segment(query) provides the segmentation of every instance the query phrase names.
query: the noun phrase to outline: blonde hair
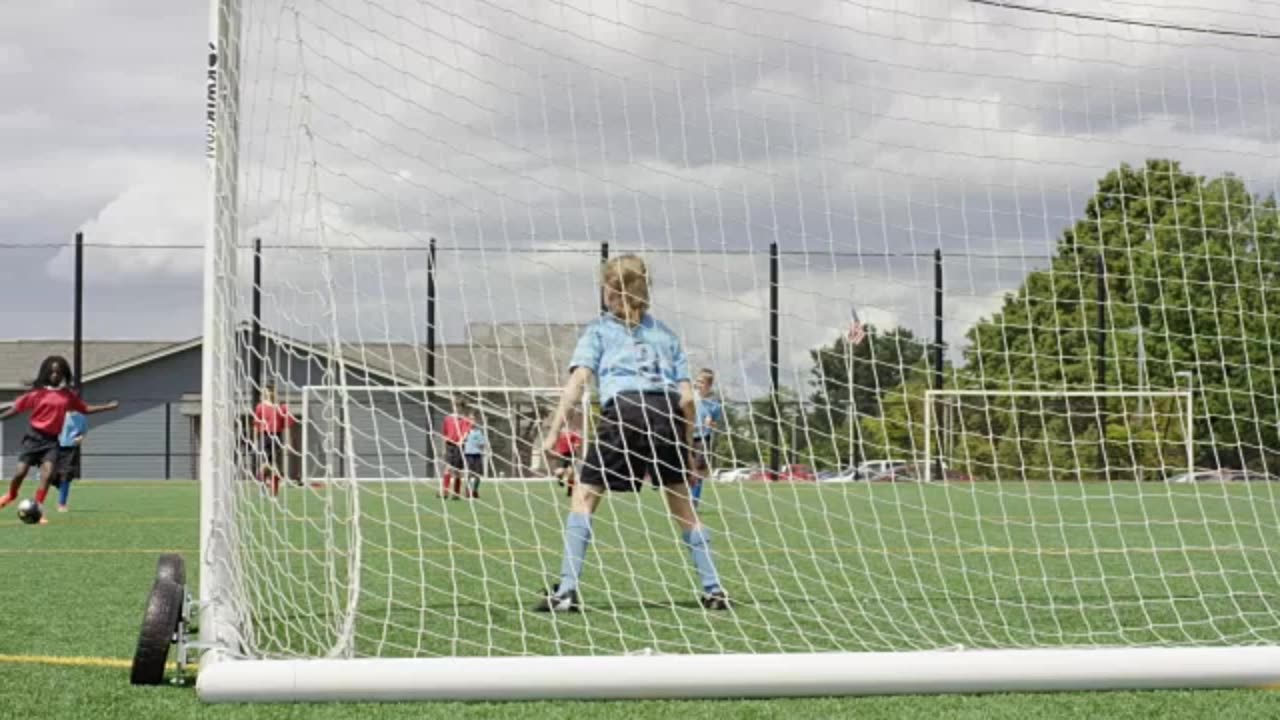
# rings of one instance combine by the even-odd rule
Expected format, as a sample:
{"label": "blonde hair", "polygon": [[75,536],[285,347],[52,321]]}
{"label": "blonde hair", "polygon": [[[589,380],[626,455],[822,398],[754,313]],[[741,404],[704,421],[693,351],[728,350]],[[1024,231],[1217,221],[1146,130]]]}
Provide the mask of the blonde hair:
{"label": "blonde hair", "polygon": [[605,263],[602,273],[602,284],[605,290],[606,305],[609,311],[619,319],[630,325],[638,325],[650,306],[649,275],[645,262],[638,256],[630,254],[613,258]]}

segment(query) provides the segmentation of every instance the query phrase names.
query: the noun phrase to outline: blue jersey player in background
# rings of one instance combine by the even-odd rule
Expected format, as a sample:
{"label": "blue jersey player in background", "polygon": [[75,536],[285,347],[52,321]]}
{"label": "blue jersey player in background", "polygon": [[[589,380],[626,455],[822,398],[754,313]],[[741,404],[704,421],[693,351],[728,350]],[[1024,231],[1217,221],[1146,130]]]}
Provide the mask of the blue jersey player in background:
{"label": "blue jersey player in background", "polygon": [[59,438],[59,450],[55,467],[54,480],[59,489],[58,512],[67,512],[72,480],[78,478],[80,463],[81,444],[87,431],[87,417],[80,412],[71,411],[66,414]]}
{"label": "blue jersey player in background", "polygon": [[579,404],[585,387],[596,378],[601,405],[600,427],[586,452],[567,518],[559,583],[547,593],[536,609],[545,612],[571,612],[580,610],[579,581],[592,533],[592,517],[607,492],[634,492],[642,488],[646,477],[662,489],[670,513],[676,520],[701,584],[700,602],[705,609],[724,610],[730,606],[712,559],[709,531],[700,523],[689,496],[689,456],[696,411],[687,360],[678,338],[650,313],[649,275],[643,260],[631,254],[609,260],[604,267],[602,281],[606,311],[584,330],[570,363],[570,376],[544,440],[543,452],[551,457],[569,412]]}
{"label": "blue jersey player in background", "polygon": [[691,481],[693,504],[695,508],[699,505],[704,483],[710,471],[716,435],[724,425],[724,418],[722,404],[714,395],[714,372],[708,368],[704,368],[699,371],[695,384],[695,391],[697,395],[696,418],[693,436],[694,442],[692,466],[693,473]]}
{"label": "blue jersey player in background", "polygon": [[488,439],[479,423],[474,423],[469,431],[463,443],[463,454],[465,466],[467,494],[468,498],[477,498],[480,484],[483,475],[485,455],[488,447]]}

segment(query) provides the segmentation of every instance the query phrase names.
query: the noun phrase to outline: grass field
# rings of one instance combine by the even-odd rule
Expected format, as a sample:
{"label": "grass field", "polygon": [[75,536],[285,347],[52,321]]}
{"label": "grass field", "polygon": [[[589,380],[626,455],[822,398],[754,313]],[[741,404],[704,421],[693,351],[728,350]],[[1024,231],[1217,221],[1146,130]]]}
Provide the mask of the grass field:
{"label": "grass field", "polygon": [[[265,650],[274,654],[316,649],[332,642],[338,619],[353,611],[358,652],[403,655],[616,652],[652,647],[663,652],[921,648],[960,644],[971,646],[1209,642],[1280,643],[1280,559],[1272,535],[1280,526],[1280,501],[1269,486],[1041,486],[995,492],[995,486],[715,487],[706,512],[726,585],[740,603],[732,614],[707,614],[693,606],[693,577],[652,492],[613,500],[597,521],[595,548],[584,579],[585,614],[551,619],[526,611],[558,564],[562,499],[549,486],[489,486],[481,503],[438,501],[432,487],[369,487],[359,494],[362,547],[359,604],[346,604],[347,568],[352,500],[343,493],[293,491],[284,501],[245,504],[244,527],[259,551],[245,556]],[[131,688],[126,673],[158,553],[182,551],[195,575],[198,487],[189,483],[85,483],[75,489],[72,512],[43,527],[23,526],[8,512],[0,524],[0,600],[6,630],[0,634],[0,717],[429,717],[835,717],[1262,717],[1280,715],[1280,696],[1268,691],[1150,692],[685,702],[261,706],[204,706],[189,687]],[[337,593],[321,581],[337,578]]]}

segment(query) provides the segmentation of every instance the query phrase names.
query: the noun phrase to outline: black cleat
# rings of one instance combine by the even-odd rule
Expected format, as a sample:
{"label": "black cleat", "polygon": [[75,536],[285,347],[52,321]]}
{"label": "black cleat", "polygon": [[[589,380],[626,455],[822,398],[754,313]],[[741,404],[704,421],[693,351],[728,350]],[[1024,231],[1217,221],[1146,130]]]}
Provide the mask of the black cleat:
{"label": "black cleat", "polygon": [[709,592],[705,592],[701,595],[700,602],[703,608],[709,610],[730,610],[730,605],[729,600],[723,589],[716,589]]}
{"label": "black cleat", "polygon": [[581,607],[577,591],[571,590],[561,593],[554,587],[548,591],[543,599],[535,608],[536,612],[560,613],[573,612],[581,612]]}

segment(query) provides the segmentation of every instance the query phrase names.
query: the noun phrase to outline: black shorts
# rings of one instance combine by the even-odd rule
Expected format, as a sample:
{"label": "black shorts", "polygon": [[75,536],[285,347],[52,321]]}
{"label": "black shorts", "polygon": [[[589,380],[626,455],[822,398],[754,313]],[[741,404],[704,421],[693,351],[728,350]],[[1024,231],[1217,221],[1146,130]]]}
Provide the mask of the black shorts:
{"label": "black shorts", "polygon": [[714,436],[694,437],[693,459],[694,469],[701,472],[709,469],[710,465],[710,460],[714,452],[714,446],[715,440]]}
{"label": "black shorts", "polygon": [[33,429],[24,434],[20,451],[17,458],[18,462],[33,466],[39,467],[45,462],[57,463],[60,445],[57,435],[47,435]]}
{"label": "black shorts", "polygon": [[482,474],[484,469],[484,456],[481,454],[468,454],[464,456],[465,458],[466,470],[471,473],[478,474]]}
{"label": "black shorts", "polygon": [[64,481],[68,482],[79,477],[81,451],[79,445],[70,447],[63,447],[59,449],[57,462],[55,463],[54,480],[59,483]]}
{"label": "black shorts", "polygon": [[277,474],[284,471],[284,459],[286,448],[282,437],[264,433],[261,437],[259,451],[259,465],[269,465]]}
{"label": "black shorts", "polygon": [[656,486],[685,484],[687,470],[685,436],[686,421],[679,406],[679,396],[671,393],[620,393],[603,409],[599,431],[587,451],[579,481],[588,486],[606,486],[613,492],[632,492],[640,489],[647,475]]}
{"label": "black shorts", "polygon": [[560,455],[556,454],[555,457],[555,469],[560,470],[567,470],[572,468],[575,460],[573,456]]}
{"label": "black shorts", "polygon": [[467,469],[465,458],[460,447],[451,443],[445,447],[445,463],[447,467],[452,470],[463,471]]}

